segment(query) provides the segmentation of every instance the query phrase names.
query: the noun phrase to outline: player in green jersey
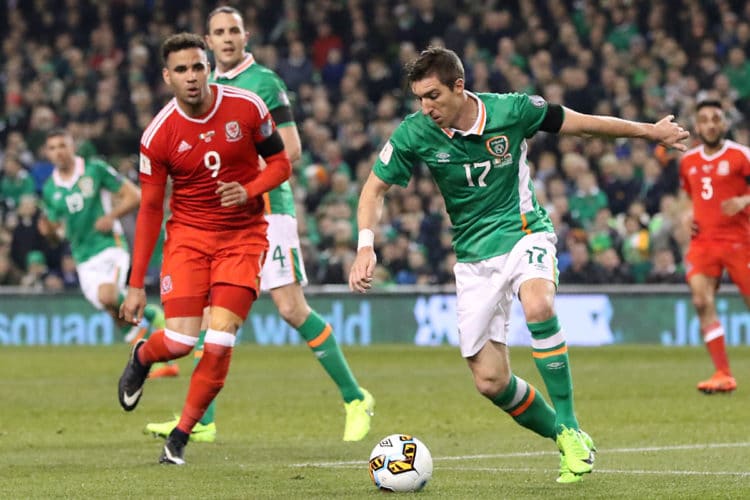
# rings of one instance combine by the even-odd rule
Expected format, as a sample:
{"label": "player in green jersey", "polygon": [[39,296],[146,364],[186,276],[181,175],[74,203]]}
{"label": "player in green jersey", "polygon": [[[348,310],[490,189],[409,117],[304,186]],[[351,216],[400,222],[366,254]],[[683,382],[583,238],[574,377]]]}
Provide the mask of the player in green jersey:
{"label": "player in green jersey", "polygon": [[[118,318],[120,305],[124,297],[123,293],[130,264],[130,256],[119,218],[137,209],[140,201],[140,189],[101,160],[87,160],[75,155],[75,146],[71,135],[63,129],[55,129],[46,134],[45,151],[48,158],[54,165],[53,173],[42,188],[45,217],[40,218],[39,229],[42,234],[51,238],[65,237],[69,242],[84,296],[97,309],[107,311],[114,319],[126,340],[131,341],[133,337],[144,334],[144,327],[134,327]],[[164,327],[164,314],[158,306],[149,305],[145,315],[152,328],[156,329]],[[176,376],[175,365],[172,369],[164,371],[167,375]]]}
{"label": "player in green jersey", "polygon": [[[299,241],[293,195],[290,184],[287,180],[277,188],[264,195],[268,225],[269,251],[262,270],[261,289],[269,292],[282,318],[300,334],[339,389],[344,403],[346,416],[343,440],[358,441],[368,435],[375,402],[370,393],[359,386],[332,332],[331,325],[307,304],[302,288],[307,282]],[[276,73],[256,62],[251,54],[245,50],[249,36],[240,13],[232,7],[224,6],[213,10],[208,16],[206,41],[216,60],[216,68],[212,76],[212,81],[249,90],[260,96],[267,105],[285,145],[285,149],[291,161],[295,162],[301,155],[300,139],[292,113],[286,87]],[[212,403],[191,435],[193,441],[214,441],[216,430],[214,419],[215,403]],[[165,437],[177,423],[176,419],[168,422],[147,424],[145,432]],[[203,331],[196,349],[196,360],[200,357]]]}
{"label": "player in green jersey", "polygon": [[[478,391],[522,426],[555,441],[560,452],[560,472],[557,482],[576,482],[593,467],[595,449],[592,439],[580,429],[574,410],[572,383],[566,342],[553,307],[558,275],[553,226],[546,212],[537,202],[528,164],[526,140],[539,131],[587,136],[640,137],[682,150],[688,133],[667,117],[654,124],[582,114],[555,104],[548,104],[542,97],[519,94],[472,93],[464,88],[464,70],[460,59],[450,50],[432,47],[406,67],[410,88],[420,102],[421,111],[406,117],[382,149],[360,195],[358,211],[359,238],[358,252],[349,276],[350,289],[362,293],[370,290],[376,261],[373,241],[385,194],[392,184],[407,186],[415,161],[426,163],[443,195],[454,230],[453,245],[458,261],[455,267],[460,352],[466,359]],[[552,408],[539,391],[511,371],[507,340],[512,296],[520,299],[532,338],[532,353],[552,403]]]}

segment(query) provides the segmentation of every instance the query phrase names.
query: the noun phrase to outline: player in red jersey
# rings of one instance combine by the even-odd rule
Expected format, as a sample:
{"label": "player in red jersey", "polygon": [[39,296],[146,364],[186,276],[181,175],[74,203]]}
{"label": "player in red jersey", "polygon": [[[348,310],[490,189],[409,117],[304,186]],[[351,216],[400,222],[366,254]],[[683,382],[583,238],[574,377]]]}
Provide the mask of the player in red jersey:
{"label": "player in red jersey", "polygon": [[[183,357],[192,351],[199,335],[204,306],[209,305],[209,328],[205,336],[203,356],[193,373],[180,421],[166,440],[160,463],[184,465],[184,449],[192,429],[224,384],[236,335],[259,292],[259,274],[267,247],[263,194],[284,182],[291,175],[291,166],[282,141],[264,101],[250,91],[208,83],[210,70],[203,38],[193,34],[181,33],[168,38],[161,47],[164,61],[163,79],[176,96],[156,116],[142,135],[140,150],[140,178],[142,189],[142,202],[138,217],[128,294],[120,310],[121,318],[135,323],[139,321],[146,303],[144,279],[148,262],[158,237],[163,215],[163,203],[168,176],[172,178],[171,215],[167,223],[161,278],[161,295],[166,317],[166,329],[136,344],[119,382],[118,395],[122,407],[128,412],[135,408],[142,394],[144,382],[152,363]],[[267,167],[260,169],[258,155],[264,158]]]}
{"label": "player in red jersey", "polygon": [[693,303],[699,317],[702,335],[715,367],[714,376],[698,384],[697,388],[705,393],[730,392],[736,389],[736,381],[731,372],[725,347],[724,332],[716,311],[715,296],[723,270],[727,270],[731,279],[738,287],[746,304],[750,307],[750,188],[750,149],[725,138],[728,126],[720,101],[704,100],[696,106],[695,130],[702,144],[686,152],[680,161],[680,178],[682,187],[692,201],[694,235],[686,255],[687,279],[691,290]]}

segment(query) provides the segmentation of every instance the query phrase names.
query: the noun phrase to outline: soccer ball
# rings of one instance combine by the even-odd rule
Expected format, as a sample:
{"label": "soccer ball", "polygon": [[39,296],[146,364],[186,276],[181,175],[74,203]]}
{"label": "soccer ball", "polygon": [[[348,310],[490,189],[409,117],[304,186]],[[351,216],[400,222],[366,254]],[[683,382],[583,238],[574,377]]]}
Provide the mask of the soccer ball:
{"label": "soccer ball", "polygon": [[398,492],[409,492],[421,490],[432,476],[433,463],[430,451],[420,440],[410,435],[398,434],[393,434],[382,439],[374,448],[371,453],[368,466],[370,476],[375,486],[382,490]]}

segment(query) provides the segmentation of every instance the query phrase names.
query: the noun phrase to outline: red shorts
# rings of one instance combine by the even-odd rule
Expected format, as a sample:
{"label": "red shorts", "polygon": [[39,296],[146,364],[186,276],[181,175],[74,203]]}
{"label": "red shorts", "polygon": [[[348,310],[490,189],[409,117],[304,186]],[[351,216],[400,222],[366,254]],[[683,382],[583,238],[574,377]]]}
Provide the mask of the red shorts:
{"label": "red shorts", "polygon": [[750,295],[750,244],[746,243],[720,241],[699,241],[695,240],[690,243],[686,258],[687,279],[699,274],[719,279],[724,269],[726,269],[732,281],[739,289],[742,295]]}
{"label": "red shorts", "polygon": [[[256,227],[225,231],[207,231],[175,224],[168,224],[164,247],[160,289],[166,317],[184,317],[201,316],[203,307],[207,305],[219,305],[227,308],[244,319],[249,311],[250,304],[259,294],[259,275],[268,245],[266,237],[266,224],[260,224]],[[215,285],[227,285],[241,288],[252,293],[252,301],[237,301],[246,305],[235,307],[230,304],[215,304],[210,293]],[[222,293],[221,297],[227,297],[227,293]]]}

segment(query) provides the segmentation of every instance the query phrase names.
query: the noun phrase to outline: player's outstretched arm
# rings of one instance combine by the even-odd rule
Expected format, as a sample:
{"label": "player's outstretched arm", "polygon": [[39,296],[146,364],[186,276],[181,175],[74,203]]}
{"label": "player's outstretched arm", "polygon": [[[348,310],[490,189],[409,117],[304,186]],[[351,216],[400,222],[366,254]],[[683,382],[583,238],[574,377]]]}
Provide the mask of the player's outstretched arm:
{"label": "player's outstretched arm", "polygon": [[120,218],[136,210],[140,204],[141,198],[141,190],[133,182],[128,179],[124,179],[117,193],[118,201],[111,211],[98,219],[95,223],[95,229],[104,233],[111,231],[115,221]]}
{"label": "player's outstretched arm", "polygon": [[385,193],[391,186],[384,182],[371,172],[362,190],[359,200],[357,215],[359,231],[358,251],[355,260],[350,269],[349,284],[351,290],[362,293],[367,292],[372,286],[372,280],[376,263],[376,255],[374,251],[374,229],[382,214]]}
{"label": "player's outstretched arm", "polygon": [[128,293],[120,309],[120,318],[137,325],[141,321],[146,303],[144,284],[148,264],[160,234],[164,210],[165,184],[161,184],[149,182],[142,182],[143,190],[143,197],[140,209],[137,216]]}
{"label": "player's outstretched arm", "polygon": [[674,115],[669,115],[654,123],[637,122],[610,116],[592,115],[577,112],[568,108],[564,108],[564,118],[560,133],[584,136],[593,136],[641,138],[660,143],[666,146],[682,151],[687,150],[687,146],[684,142],[689,136],[689,132],[674,121]]}

